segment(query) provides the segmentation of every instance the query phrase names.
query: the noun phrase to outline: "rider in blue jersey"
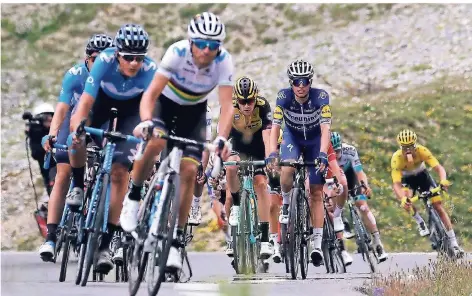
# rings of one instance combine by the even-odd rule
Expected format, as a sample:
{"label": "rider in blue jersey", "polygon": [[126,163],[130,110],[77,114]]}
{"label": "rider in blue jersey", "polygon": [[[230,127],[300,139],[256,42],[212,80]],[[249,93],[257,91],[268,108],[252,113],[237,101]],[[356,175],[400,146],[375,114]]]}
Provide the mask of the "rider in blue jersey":
{"label": "rider in blue jersey", "polygon": [[[84,170],[86,158],[85,141],[81,141],[74,133],[82,120],[92,111],[90,122],[92,127],[104,127],[109,120],[110,108],[118,109],[117,131],[127,134],[131,134],[135,126],[140,122],[139,107],[142,95],[150,83],[157,68],[156,62],[146,56],[149,44],[149,38],[147,33],[141,26],[133,24],[126,24],[121,27],[115,37],[115,47],[103,51],[99,56],[87,79],[84,91],[80,98],[75,114],[71,118],[72,143],[69,150],[69,154],[75,186],[67,197],[68,205],[76,209],[82,204],[84,193]],[[99,249],[99,256],[96,268],[106,274],[113,266],[109,245],[114,232],[118,229],[119,218],[123,200],[127,190],[130,169],[134,156],[136,145],[131,143],[119,142],[116,147],[111,174],[111,197],[108,227],[108,233],[103,234]],[[73,154],[71,150],[75,150]]]}
{"label": "rider in blue jersey", "polygon": [[[304,60],[297,60],[289,65],[287,72],[291,87],[279,91],[273,116],[273,124],[271,132],[270,149],[271,153],[269,159],[277,158],[278,154],[277,143],[282,123],[284,120],[283,141],[280,147],[280,158],[284,161],[296,161],[303,153],[304,161],[311,162],[318,158],[321,164],[318,170],[312,167],[307,168],[309,173],[311,221],[314,228],[311,257],[314,265],[319,266],[323,260],[321,246],[324,218],[322,192],[324,181],[322,175],[328,164],[327,153],[330,143],[329,133],[331,122],[331,115],[329,95],[325,90],[310,87],[314,73],[313,66]],[[291,192],[293,185],[293,176],[295,171],[294,167],[282,167],[280,177],[281,188],[283,200],[282,212],[279,219],[281,223],[288,223],[288,206],[290,202]]]}
{"label": "rider in blue jersey", "polygon": [[[105,49],[112,46],[113,39],[105,34],[94,34],[89,40],[85,49],[86,60],[75,65],[67,71],[63,78],[62,87],[59,98],[49,132],[49,135],[44,136],[42,140],[42,144],[45,151],[51,151],[50,141],[65,144],[69,134],[70,118],[84,89],[86,80],[97,56]],[[55,155],[57,166],[57,172],[53,189],[48,203],[47,232],[46,242],[39,248],[39,253],[43,261],[51,261],[54,256],[55,244],[57,239],[56,232],[61,216],[65,201],[64,197],[67,193],[71,171],[67,151],[61,149],[57,149]]]}

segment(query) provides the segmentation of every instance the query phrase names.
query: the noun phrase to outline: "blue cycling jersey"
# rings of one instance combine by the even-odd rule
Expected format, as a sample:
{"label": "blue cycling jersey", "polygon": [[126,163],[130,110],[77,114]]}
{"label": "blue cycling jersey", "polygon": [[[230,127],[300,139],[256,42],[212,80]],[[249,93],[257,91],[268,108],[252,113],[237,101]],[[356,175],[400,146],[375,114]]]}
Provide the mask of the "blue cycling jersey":
{"label": "blue cycling jersey", "polygon": [[320,124],[331,124],[331,110],[329,105],[330,101],[328,93],[322,89],[310,88],[307,101],[302,104],[296,101],[294,93],[290,87],[279,91],[277,96],[276,105],[273,116],[273,124],[280,125],[285,121],[284,131],[289,131],[297,142],[304,144],[309,144],[313,142],[321,136],[321,131]]}
{"label": "blue cycling jersey", "polygon": [[154,76],[157,66],[153,59],[146,57],[139,71],[134,77],[127,77],[122,74],[119,69],[119,63],[116,54],[116,47],[104,49],[95,61],[89,76],[87,79],[84,91],[91,95],[95,100],[101,87],[106,95],[113,99],[120,100],[128,100],[134,98],[144,91],[148,87]]}
{"label": "blue cycling jersey", "polygon": [[63,78],[62,87],[59,98],[58,102],[67,103],[70,107],[71,112],[76,105],[84,89],[87,78],[89,74],[88,68],[84,62],[75,65],[67,71]]}

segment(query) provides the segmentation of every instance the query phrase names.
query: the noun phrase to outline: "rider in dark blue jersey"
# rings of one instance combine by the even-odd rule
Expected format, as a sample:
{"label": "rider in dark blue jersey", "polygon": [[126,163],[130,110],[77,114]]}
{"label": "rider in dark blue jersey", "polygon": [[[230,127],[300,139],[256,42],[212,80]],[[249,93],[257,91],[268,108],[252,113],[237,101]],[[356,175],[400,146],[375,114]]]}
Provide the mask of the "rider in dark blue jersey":
{"label": "rider in dark blue jersey", "polygon": [[[126,24],[121,27],[115,37],[115,47],[103,51],[97,59],[86,81],[85,90],[81,96],[75,113],[71,119],[71,131],[75,131],[79,125],[81,120],[85,119],[92,110],[90,126],[104,128],[109,119],[110,108],[118,109],[117,131],[127,134],[131,134],[135,126],[140,122],[139,107],[142,95],[150,83],[157,68],[156,62],[146,56],[149,44],[149,38],[147,33],[141,26],[133,24]],[[119,142],[116,146],[111,175],[111,197],[108,227],[108,233],[103,235],[99,248],[100,252],[96,268],[106,274],[113,266],[109,246],[113,234],[117,227],[124,197],[126,193],[129,179],[129,172],[136,147],[135,143]],[[85,144],[73,133],[69,154],[75,186],[67,198],[67,204],[75,209],[83,203],[84,171],[86,157]],[[73,154],[71,150],[75,150]]]}
{"label": "rider in dark blue jersey", "polygon": [[[323,179],[322,174],[327,167],[328,162],[327,153],[330,142],[329,133],[331,122],[331,115],[329,95],[325,90],[310,87],[314,73],[313,66],[304,60],[297,60],[289,65],[287,72],[291,87],[279,91],[273,116],[273,123],[271,134],[270,148],[272,152],[268,158],[272,159],[278,156],[277,142],[281,129],[282,121],[285,121],[283,133],[283,141],[280,147],[280,158],[284,161],[296,161],[302,153],[305,161],[311,162],[318,158],[321,163],[319,170],[315,168],[308,168],[311,200],[310,207],[312,215],[311,220],[314,227],[314,236],[311,242],[312,246],[311,258],[314,265],[319,266],[323,260],[321,246],[324,216],[322,198],[322,188]],[[279,218],[281,223],[288,223],[288,210],[293,182],[293,176],[295,169],[291,167],[282,167],[280,179],[283,202],[282,212]]]}
{"label": "rider in dark blue jersey", "polygon": [[[75,65],[66,72],[63,79],[61,91],[49,132],[49,135],[44,136],[42,140],[43,148],[47,151],[51,151],[50,141],[65,145],[69,134],[70,118],[77,103],[84,89],[87,78],[97,56],[105,49],[112,46],[113,39],[105,34],[94,34],[89,40],[85,49],[86,60]],[[56,232],[64,205],[64,197],[67,193],[71,171],[67,151],[61,149],[57,149],[55,155],[57,166],[57,172],[53,189],[48,204],[48,208],[47,227],[48,231],[46,241],[39,249],[39,254],[44,261],[50,261],[54,257],[54,253],[56,240]]]}

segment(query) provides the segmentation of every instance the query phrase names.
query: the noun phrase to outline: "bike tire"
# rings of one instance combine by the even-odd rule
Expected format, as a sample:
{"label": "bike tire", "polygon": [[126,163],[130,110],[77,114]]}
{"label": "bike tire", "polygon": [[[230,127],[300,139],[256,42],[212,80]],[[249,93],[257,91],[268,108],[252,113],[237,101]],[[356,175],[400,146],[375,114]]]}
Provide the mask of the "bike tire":
{"label": "bike tire", "polygon": [[430,236],[432,241],[435,240],[436,246],[436,250],[439,255],[444,255],[453,260],[457,258],[454,257],[454,252],[450,246],[449,240],[444,226],[439,216],[435,210],[431,208],[430,213],[430,230],[434,235]]}
{"label": "bike tire", "polygon": [[308,242],[306,238],[309,232],[309,221],[310,217],[308,217],[308,206],[304,196],[300,196],[297,203],[299,208],[298,212],[300,213],[299,222],[299,227],[302,231],[301,241],[300,246],[300,270],[302,279],[307,279],[309,261],[308,246]]}
{"label": "bike tire", "polygon": [[99,197],[98,205],[95,212],[95,218],[93,226],[93,230],[89,233],[87,243],[87,247],[81,282],[81,286],[86,286],[92,265],[95,265],[95,255],[99,238],[101,234],[101,230],[103,225],[105,202],[106,204],[106,198],[109,180],[110,175],[105,174],[102,179]]}
{"label": "bike tire", "polygon": [[288,231],[287,228],[287,224],[280,224],[281,230],[281,237],[282,235],[281,244],[281,255],[283,259],[285,266],[285,271],[286,273],[290,273],[290,267],[288,257],[287,255],[288,251],[288,239],[287,235]]}
{"label": "bike tire", "polygon": [[151,195],[153,198],[149,198],[148,203],[146,206],[145,211],[138,222],[137,231],[139,240],[133,239],[127,250],[126,263],[127,261],[127,277],[129,293],[132,296],[136,295],[143,280],[145,273],[149,257],[149,252],[144,252],[144,242],[147,237],[149,230],[148,220],[151,214],[151,210],[156,193],[152,188],[148,190],[152,190]]}
{"label": "bike tire", "polygon": [[[165,281],[165,272],[167,261],[173,238],[174,231],[177,221],[177,217],[179,210],[179,198],[180,180],[178,175],[174,174],[171,174],[166,177],[169,188],[166,193],[166,197],[162,196],[161,198],[165,198],[162,208],[161,216],[159,218],[159,227],[157,232],[158,238],[153,250],[150,264],[147,269],[152,271],[149,273],[150,279],[148,282],[148,291],[149,295],[153,296],[157,295],[163,281]],[[158,266],[158,272],[157,279],[155,276],[155,266]],[[161,251],[159,241],[163,242]],[[162,236],[163,239],[158,239]],[[155,258],[158,256],[159,254],[159,258]]]}
{"label": "bike tire", "polygon": [[290,264],[290,271],[292,279],[296,279],[298,274],[298,273],[300,242],[301,239],[299,234],[298,223],[299,216],[297,204],[297,199],[299,192],[299,188],[294,188],[293,190],[290,207],[288,231],[289,235],[288,254]]}
{"label": "bike tire", "polygon": [[[259,258],[259,253],[260,239],[257,239],[258,235],[258,228],[257,205],[254,203],[253,205],[249,196],[249,192],[247,190],[243,190],[241,198],[242,202],[244,199],[244,206],[246,209],[246,223],[247,235],[246,235],[248,256],[248,274],[256,274]],[[255,241],[251,241],[251,230],[254,237]]]}
{"label": "bike tire", "polygon": [[[376,263],[372,257],[375,256],[375,252],[369,244],[368,234],[364,225],[361,219],[354,208],[350,206],[351,216],[354,226],[356,238],[356,243],[363,258],[363,260],[369,264],[369,268],[372,274],[376,272]],[[371,253],[372,250],[372,255]]]}
{"label": "bike tire", "polygon": [[63,249],[61,264],[59,279],[59,282],[64,282],[66,278],[67,269],[70,252],[71,242],[71,232],[74,219],[75,215],[72,211],[68,211],[68,216],[66,224],[66,231],[64,244]]}

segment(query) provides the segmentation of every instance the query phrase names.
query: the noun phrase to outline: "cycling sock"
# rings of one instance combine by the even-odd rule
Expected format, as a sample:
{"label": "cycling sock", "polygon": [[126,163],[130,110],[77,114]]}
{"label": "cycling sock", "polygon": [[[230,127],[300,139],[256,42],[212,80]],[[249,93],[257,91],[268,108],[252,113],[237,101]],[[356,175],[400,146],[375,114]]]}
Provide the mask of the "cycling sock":
{"label": "cycling sock", "polygon": [[57,231],[58,224],[49,223],[45,226],[47,227],[47,232],[46,241],[51,241],[55,243],[56,243],[57,239],[56,231]]}
{"label": "cycling sock", "polygon": [[240,193],[239,191],[235,193],[231,193],[233,201],[233,205],[236,206],[240,206]]}
{"label": "cycling sock", "polygon": [[423,221],[424,224],[424,220],[423,219],[417,211],[413,216],[413,217],[416,221],[419,226]]}
{"label": "cycling sock", "polygon": [[274,245],[278,243],[278,233],[270,233],[269,236],[269,241],[274,243]]}
{"label": "cycling sock", "polygon": [[261,242],[268,242],[269,240],[269,222],[260,222],[261,240]]}
{"label": "cycling sock", "polygon": [[198,197],[194,195],[193,196],[192,207],[198,207],[200,203],[201,196],[198,196]]}
{"label": "cycling sock", "polygon": [[141,193],[143,186],[144,185],[136,185],[131,179],[130,186],[130,192],[128,196],[128,197],[130,200],[139,201],[141,200]]}
{"label": "cycling sock", "polygon": [[287,193],[282,191],[283,204],[285,205],[289,205],[290,202],[291,190],[288,192]]}
{"label": "cycling sock", "polygon": [[451,245],[454,246],[458,246],[457,240],[455,234],[454,230],[452,229],[448,231],[446,231],[446,233],[449,239]]}
{"label": "cycling sock", "polygon": [[83,189],[84,187],[84,178],[85,166],[78,168],[72,168],[72,172],[73,176],[74,186]]}
{"label": "cycling sock", "polygon": [[102,250],[108,249],[111,241],[116,230],[120,229],[119,228],[118,226],[110,223],[107,223],[107,232],[102,234],[102,237],[101,242],[99,248],[100,252]]}
{"label": "cycling sock", "polygon": [[181,246],[181,245],[184,241],[184,229],[180,228],[182,227],[177,227],[176,232],[176,237],[172,240],[172,244],[171,245],[176,248],[182,247]]}
{"label": "cycling sock", "polygon": [[377,245],[381,243],[380,239],[380,235],[379,231],[377,231],[373,233],[372,234],[375,246],[376,245]]}
{"label": "cycling sock", "polygon": [[313,243],[314,248],[319,249],[321,249],[321,246],[323,234],[323,228],[314,228],[313,231],[313,239],[314,245]]}

